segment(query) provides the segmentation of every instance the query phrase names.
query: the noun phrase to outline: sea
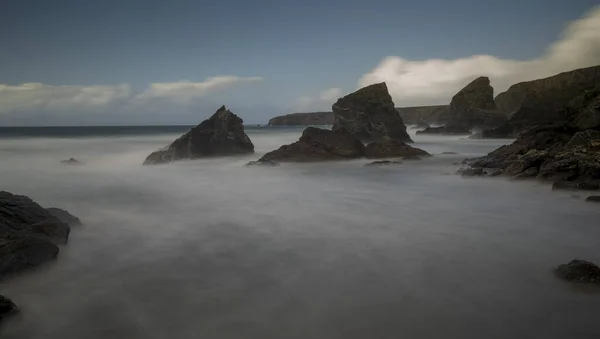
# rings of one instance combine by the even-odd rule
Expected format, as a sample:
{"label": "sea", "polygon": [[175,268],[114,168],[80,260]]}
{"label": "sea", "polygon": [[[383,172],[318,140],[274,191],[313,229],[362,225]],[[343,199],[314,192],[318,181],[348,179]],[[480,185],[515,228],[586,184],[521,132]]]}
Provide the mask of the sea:
{"label": "sea", "polygon": [[[82,226],[72,228],[69,243],[62,247],[57,261],[0,282],[0,294],[9,297],[20,307],[20,314],[1,323],[1,339],[270,339],[409,339],[428,338],[463,339],[600,338],[600,292],[597,288],[563,282],[552,274],[556,266],[576,258],[600,263],[600,207],[584,201],[588,193],[552,191],[548,184],[502,178],[463,178],[455,173],[464,158],[480,156],[513,140],[473,140],[460,136],[413,135],[414,144],[435,156],[388,166],[364,166],[369,160],[303,164],[283,164],[277,167],[243,166],[269,151],[297,140],[304,128],[247,126],[246,131],[257,149],[254,155],[183,161],[154,166],[141,166],[148,153],[163,147],[188,130],[188,126],[0,128],[0,190],[29,196],[43,206],[64,208],[84,221]],[[85,164],[76,166],[63,165],[60,161],[73,157]]]}

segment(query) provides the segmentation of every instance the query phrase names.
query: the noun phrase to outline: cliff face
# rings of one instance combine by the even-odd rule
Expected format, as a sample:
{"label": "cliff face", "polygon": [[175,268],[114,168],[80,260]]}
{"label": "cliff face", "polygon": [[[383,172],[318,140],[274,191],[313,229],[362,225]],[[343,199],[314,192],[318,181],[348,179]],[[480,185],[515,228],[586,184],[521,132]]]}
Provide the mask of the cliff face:
{"label": "cliff face", "polygon": [[313,112],[311,113],[297,113],[289,114],[282,116],[275,117],[269,120],[268,125],[273,126],[278,126],[287,125],[291,126],[298,125],[333,125],[334,119],[333,112]]}

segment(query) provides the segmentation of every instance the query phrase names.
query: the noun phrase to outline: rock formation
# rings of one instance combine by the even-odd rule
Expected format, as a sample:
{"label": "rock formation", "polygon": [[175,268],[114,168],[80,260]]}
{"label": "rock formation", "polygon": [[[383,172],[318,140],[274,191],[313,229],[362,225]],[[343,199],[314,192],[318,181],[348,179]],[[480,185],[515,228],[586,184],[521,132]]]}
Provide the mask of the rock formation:
{"label": "rock formation", "polygon": [[403,120],[404,124],[409,125],[442,124],[448,123],[449,117],[449,105],[438,105],[436,106],[423,106],[401,107],[396,108]]}
{"label": "rock formation", "polygon": [[[564,108],[569,105],[575,100],[586,100],[579,95],[600,83],[600,65],[561,73],[551,77],[519,83],[512,86],[505,92],[498,95],[494,100],[499,110],[510,116],[509,121],[497,128],[485,130],[481,136],[488,138],[509,137],[517,137],[519,133],[531,127],[562,121],[566,119]],[[580,125],[579,129],[588,129],[599,124],[597,120],[587,125]],[[580,119],[586,120],[585,114]]]}
{"label": "rock formation", "polygon": [[364,156],[364,146],[362,142],[353,135],[343,129],[334,131],[327,130],[314,127],[309,127],[304,130],[302,135],[298,141],[289,145],[285,145],[264,155],[259,161],[265,162],[269,161],[282,162],[307,162],[316,161],[339,160],[359,158]]}
{"label": "rock formation", "polygon": [[464,126],[471,128],[497,126],[507,120],[506,116],[498,112],[493,98],[493,90],[488,77],[479,77],[470,83],[453,96],[450,105],[450,121],[447,125]]}
{"label": "rock formation", "polygon": [[357,91],[337,100],[337,101],[332,107],[335,119],[333,127],[333,131],[345,130],[354,135],[362,141],[369,142],[378,140],[385,137],[405,142],[412,142],[404,124],[402,119],[394,107],[394,104],[385,83],[377,83],[360,89]]}
{"label": "rock formation", "polygon": [[334,123],[334,119],[333,112],[313,112],[309,113],[297,113],[289,114],[282,116],[275,117],[270,119],[268,125],[271,126],[297,126],[320,125],[331,125]]}
{"label": "rock formation", "polygon": [[144,163],[144,165],[166,163],[183,159],[193,159],[206,157],[234,155],[254,153],[254,146],[249,138],[244,131],[243,120],[233,113],[222,106],[216,113],[206,120],[183,135],[165,148],[154,152],[147,157]]}
{"label": "rock formation", "polygon": [[463,125],[458,125],[448,124],[450,125],[435,127],[430,127],[420,130],[416,132],[417,135],[422,134],[429,134],[450,135],[467,135],[471,134],[471,128],[467,126]]}
{"label": "rock formation", "polygon": [[382,140],[373,142],[367,145],[365,149],[365,156],[370,159],[402,157],[429,156],[429,153],[421,149],[412,147],[408,145],[401,141],[395,140],[389,140]]}
{"label": "rock formation", "polygon": [[571,261],[567,264],[560,265],[555,269],[555,273],[559,278],[574,282],[581,283],[600,283],[600,268],[596,265],[590,262],[576,259]]}
{"label": "rock formation", "polygon": [[499,168],[507,175],[520,178],[527,177],[535,177],[546,180],[572,182],[568,185],[578,188],[596,187],[600,179],[600,122],[600,83],[594,88],[583,92],[566,107],[556,114],[563,116],[561,121],[532,128],[522,133],[516,141],[509,145],[502,146],[484,157],[466,161],[473,168]]}
{"label": "rock formation", "polygon": [[19,311],[16,305],[9,299],[0,295],[0,320],[13,314]]}
{"label": "rock formation", "polygon": [[69,158],[71,159],[63,160],[59,161],[63,164],[68,165],[79,165],[83,164],[83,163],[74,158]]}

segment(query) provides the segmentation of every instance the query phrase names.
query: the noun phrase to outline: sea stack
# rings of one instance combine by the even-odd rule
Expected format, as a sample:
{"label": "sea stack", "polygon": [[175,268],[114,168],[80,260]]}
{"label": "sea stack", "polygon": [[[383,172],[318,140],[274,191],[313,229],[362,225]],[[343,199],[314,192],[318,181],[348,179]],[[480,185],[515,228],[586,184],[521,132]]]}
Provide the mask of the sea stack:
{"label": "sea stack", "polygon": [[333,131],[345,130],[352,134],[362,141],[367,142],[375,141],[383,138],[387,138],[404,142],[412,142],[401,117],[396,109],[388,90],[386,83],[384,82],[367,86],[358,90],[339,99],[332,107],[334,118]]}
{"label": "sea stack", "polygon": [[242,119],[230,111],[225,106],[221,106],[211,117],[189,131],[163,149],[155,151],[146,158],[144,165],[158,164],[187,159],[194,159],[208,157],[237,155],[254,153],[254,146],[250,139],[245,132]]}

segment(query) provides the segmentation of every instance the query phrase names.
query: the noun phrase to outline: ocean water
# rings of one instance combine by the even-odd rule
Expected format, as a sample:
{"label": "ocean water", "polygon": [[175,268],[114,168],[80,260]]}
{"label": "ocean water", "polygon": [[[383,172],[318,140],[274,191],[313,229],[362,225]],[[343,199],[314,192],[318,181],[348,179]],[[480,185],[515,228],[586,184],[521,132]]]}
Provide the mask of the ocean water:
{"label": "ocean water", "polygon": [[[534,182],[475,178],[465,179],[453,174],[463,158],[486,154],[507,140],[463,140],[459,137],[415,136],[415,145],[437,156],[387,167],[363,167],[367,160],[314,164],[286,164],[274,168],[244,167],[245,163],[300,136],[301,128],[248,128],[258,153],[250,156],[178,162],[159,166],[142,166],[143,159],[155,149],[161,148],[187,130],[185,126],[168,127],[22,130],[0,129],[0,189],[29,196],[44,206],[64,208],[81,218],[85,225],[72,229],[70,243],[62,248],[57,262],[0,282],[0,293],[13,299],[21,307],[22,314],[2,323],[0,338],[55,339],[254,338],[298,339],[405,338],[600,338],[599,316],[600,290],[565,283],[553,277],[552,268],[577,257],[600,263],[600,208],[584,201],[586,193],[551,192],[550,186]],[[64,166],[58,161],[72,157],[86,163],[82,166]],[[457,155],[440,155],[449,151],[461,153]]]}

